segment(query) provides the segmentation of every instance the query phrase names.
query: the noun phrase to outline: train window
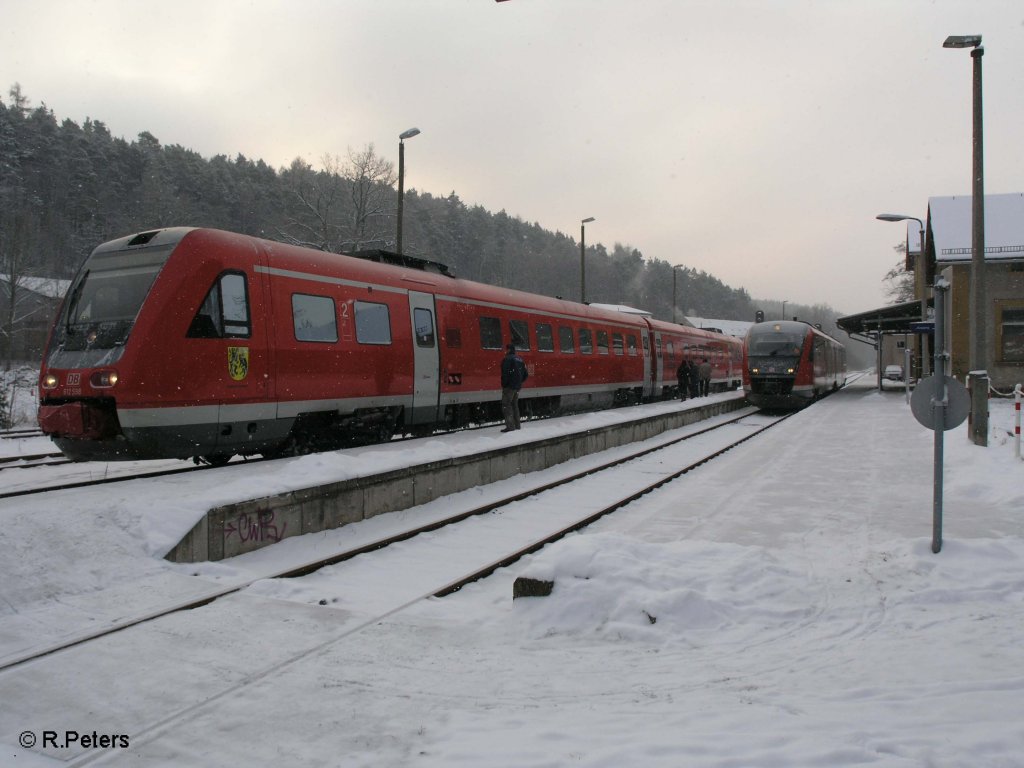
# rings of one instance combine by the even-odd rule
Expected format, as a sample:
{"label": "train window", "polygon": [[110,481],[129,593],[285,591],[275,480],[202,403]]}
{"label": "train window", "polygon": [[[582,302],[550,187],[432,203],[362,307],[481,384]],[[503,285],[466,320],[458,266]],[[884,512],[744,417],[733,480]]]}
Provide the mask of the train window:
{"label": "train window", "polygon": [[502,336],[500,320],[498,318],[482,316],[479,320],[481,347],[485,349],[502,349]]}
{"label": "train window", "polygon": [[616,333],[612,335],[612,345],[614,354],[620,356],[624,354],[624,347],[623,336],[620,334]]}
{"label": "train window", "polygon": [[362,344],[375,345],[388,345],[392,343],[389,309],[385,304],[355,301],[354,306],[356,334],[357,341]]}
{"label": "train window", "polygon": [[554,342],[552,325],[544,323],[538,323],[535,328],[536,332],[537,346],[538,351],[543,352],[554,352]]}
{"label": "train window", "polygon": [[581,354],[593,354],[593,347],[592,332],[588,329],[582,327],[579,331],[579,346]]}
{"label": "train window", "polygon": [[605,355],[609,354],[609,334],[605,331],[597,331],[597,343],[598,353]]}
{"label": "train window", "polygon": [[645,353],[649,353],[650,345],[648,336],[645,333],[642,337],[643,346]]}
{"label": "train window", "polygon": [[229,272],[221,275],[212,285],[199,309],[194,317],[186,334],[188,338],[204,338],[249,337],[251,333],[246,281],[245,276],[239,273]]}
{"label": "train window", "polygon": [[559,348],[562,353],[575,353],[575,348],[573,331],[571,328],[563,326],[559,326]]}
{"label": "train window", "polygon": [[237,273],[227,273],[220,278],[225,336],[250,336],[249,312],[245,276]]}
{"label": "train window", "polygon": [[530,350],[528,323],[523,320],[510,320],[509,325],[511,337],[511,343],[514,344],[517,350]]}
{"label": "train window", "polygon": [[300,294],[292,294],[292,308],[295,339],[299,341],[326,342],[338,342],[337,319],[334,300],[329,297]]}
{"label": "train window", "polygon": [[427,348],[433,348],[435,345],[435,337],[433,323],[433,314],[430,310],[423,308],[415,308],[413,316],[414,329],[417,346]]}
{"label": "train window", "polygon": [[446,343],[449,348],[461,348],[461,330],[457,328],[447,328],[445,331],[445,335]]}
{"label": "train window", "polygon": [[670,339],[666,344],[666,353],[669,359],[674,358],[675,350],[673,342]]}
{"label": "train window", "polygon": [[635,335],[629,334],[626,339],[627,351],[628,355],[632,356],[636,356],[638,353],[638,348],[637,339]]}

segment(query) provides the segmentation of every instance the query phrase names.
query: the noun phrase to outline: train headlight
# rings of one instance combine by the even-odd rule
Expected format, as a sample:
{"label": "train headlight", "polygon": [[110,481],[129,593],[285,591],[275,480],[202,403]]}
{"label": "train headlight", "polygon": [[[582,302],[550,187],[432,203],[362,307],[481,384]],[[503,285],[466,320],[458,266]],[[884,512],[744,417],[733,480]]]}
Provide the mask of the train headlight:
{"label": "train headlight", "polygon": [[43,389],[50,390],[56,388],[59,383],[58,377],[52,374],[46,374],[41,381],[41,385]]}
{"label": "train headlight", "polygon": [[93,373],[90,378],[90,384],[95,388],[109,388],[115,386],[118,380],[118,375],[116,371],[108,370],[101,370]]}

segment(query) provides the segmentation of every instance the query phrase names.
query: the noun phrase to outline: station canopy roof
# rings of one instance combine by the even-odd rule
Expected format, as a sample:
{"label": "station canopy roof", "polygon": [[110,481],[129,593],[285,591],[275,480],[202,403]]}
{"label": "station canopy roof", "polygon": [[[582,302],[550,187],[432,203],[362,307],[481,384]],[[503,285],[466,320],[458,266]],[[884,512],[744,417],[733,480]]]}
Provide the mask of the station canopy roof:
{"label": "station canopy roof", "polygon": [[[851,336],[865,336],[883,334],[910,333],[920,332],[921,314],[921,302],[916,300],[910,302],[888,305],[875,309],[836,319],[836,325]],[[931,299],[927,305],[932,306]]]}

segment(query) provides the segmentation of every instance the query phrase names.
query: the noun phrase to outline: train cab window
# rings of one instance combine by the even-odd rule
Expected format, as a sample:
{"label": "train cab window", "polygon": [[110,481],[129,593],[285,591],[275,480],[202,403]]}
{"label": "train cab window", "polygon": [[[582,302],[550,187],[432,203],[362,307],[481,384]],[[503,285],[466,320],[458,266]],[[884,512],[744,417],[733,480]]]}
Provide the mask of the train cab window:
{"label": "train cab window", "polygon": [[502,349],[502,339],[501,324],[499,318],[483,316],[479,318],[479,322],[481,345],[482,349]]}
{"label": "train cab window", "polygon": [[624,355],[624,345],[623,336],[616,333],[612,335],[612,346],[614,354],[620,356]]}
{"label": "train cab window", "polygon": [[552,325],[544,323],[538,323],[535,327],[537,343],[537,349],[541,352],[554,352],[554,342]]}
{"label": "train cab window", "polygon": [[355,301],[354,306],[356,337],[358,343],[372,345],[388,345],[392,344],[389,309],[386,304]]}
{"label": "train cab window", "polygon": [[435,345],[435,336],[433,322],[433,314],[430,310],[423,308],[415,308],[413,316],[414,329],[417,346],[424,348],[433,348]]}
{"label": "train cab window", "polygon": [[292,308],[295,339],[299,341],[324,342],[338,342],[337,318],[334,300],[329,297],[300,294],[292,294]]}
{"label": "train cab window", "polygon": [[251,324],[245,276],[239,273],[231,272],[223,274],[214,282],[190,325],[187,334],[187,338],[214,338],[237,337],[245,338],[251,336]]}
{"label": "train cab window", "polygon": [[558,330],[559,334],[559,350],[563,353],[575,353],[574,335],[571,328],[564,326],[559,326]]}
{"label": "train cab window", "polygon": [[631,334],[626,337],[626,344],[627,354],[630,356],[637,356],[638,352],[638,347],[637,340],[636,336]]}
{"label": "train cab window", "polygon": [[598,353],[604,355],[609,354],[609,334],[605,331],[597,331],[597,343]]}
{"label": "train cab window", "polygon": [[581,354],[593,354],[593,341],[591,329],[581,328],[579,331],[579,347]]}
{"label": "train cab window", "polygon": [[528,323],[522,320],[510,320],[509,325],[511,337],[511,343],[514,344],[517,350],[530,350]]}

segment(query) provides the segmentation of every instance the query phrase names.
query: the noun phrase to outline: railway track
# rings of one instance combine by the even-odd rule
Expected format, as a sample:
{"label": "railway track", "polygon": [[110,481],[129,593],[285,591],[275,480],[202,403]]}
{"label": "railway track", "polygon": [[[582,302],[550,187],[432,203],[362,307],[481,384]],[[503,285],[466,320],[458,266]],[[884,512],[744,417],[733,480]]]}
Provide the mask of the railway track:
{"label": "railway track", "polygon": [[[408,528],[361,545],[324,555],[312,561],[298,564],[224,587],[216,588],[137,616],[125,618],[98,630],[80,633],[69,639],[15,656],[0,660],[0,674],[25,663],[179,612],[192,610],[249,587],[257,580],[299,578],[424,534],[444,529],[470,519],[508,508],[517,503],[557,491],[573,493],[572,485],[622,466],[663,452],[693,440],[713,434],[752,418],[751,414],[747,413],[654,445],[630,451],[613,459],[553,479],[421,525]],[[490,560],[429,592],[433,597],[447,595],[543,546],[587,525],[700,466],[771,427],[789,416],[761,418],[766,422],[734,440],[729,440],[680,467],[659,476],[600,508],[579,516],[497,559]]]}
{"label": "railway track", "polygon": [[[347,609],[332,615],[349,617],[314,642],[302,636],[261,669],[220,670],[223,686],[216,693],[188,694],[187,690],[167,702],[164,711],[146,713],[131,730],[133,747],[140,746],[185,723],[215,703],[328,650],[352,636],[423,599],[447,595],[623,507],[708,462],[786,419],[749,413],[680,435],[664,436],[642,448],[618,452],[617,456],[523,489],[523,477],[516,482],[518,490],[487,503],[308,562],[289,565],[272,574],[227,585],[126,618],[97,631],[83,632],[47,647],[37,647],[0,663],[0,698],[11,684],[15,690],[44,678],[61,680],[62,669],[103,669],[87,661],[90,654],[116,654],[124,642],[117,638],[129,631],[144,635],[132,641],[146,647],[148,635],[175,635],[174,623],[200,621],[204,626],[221,627],[233,621],[221,614],[238,610],[238,601],[276,597],[275,592],[284,581],[312,575],[332,583],[318,604]],[[111,754],[86,752],[70,758],[68,765],[85,765]],[[583,496],[582,485],[593,498],[595,484],[603,485],[598,505],[573,502]],[[480,526],[486,526],[489,547],[479,547]],[[363,585],[390,583],[382,594]],[[346,595],[339,606],[331,595],[332,588]],[[128,702],[124,719],[140,718]],[[119,675],[131,677],[130,661]],[[201,629],[189,629],[188,635],[204,636]],[[175,670],[166,671],[172,681]]]}

